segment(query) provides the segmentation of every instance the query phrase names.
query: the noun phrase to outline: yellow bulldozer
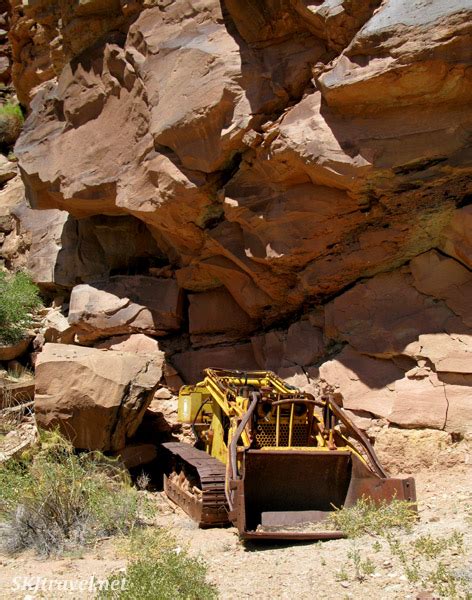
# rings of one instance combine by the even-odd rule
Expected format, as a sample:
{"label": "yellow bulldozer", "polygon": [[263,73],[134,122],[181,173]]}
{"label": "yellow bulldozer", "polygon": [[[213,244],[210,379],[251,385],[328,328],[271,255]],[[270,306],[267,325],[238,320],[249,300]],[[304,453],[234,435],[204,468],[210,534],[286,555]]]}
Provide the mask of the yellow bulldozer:
{"label": "yellow bulldozer", "polygon": [[272,372],[258,371],[245,372],[217,369],[206,369],[203,381],[182,387],[179,394],[178,416],[180,421],[191,425],[196,439],[195,445],[178,442],[164,443],[167,456],[164,489],[169,498],[179,506],[203,528],[233,523],[243,539],[322,539],[342,537],[342,532],[333,530],[327,517],[333,510],[354,505],[359,498],[366,497],[376,501],[396,499],[414,502],[416,498],[414,478],[390,478],[383,469],[369,440],[355,425],[333,395],[316,398],[287,384]]}

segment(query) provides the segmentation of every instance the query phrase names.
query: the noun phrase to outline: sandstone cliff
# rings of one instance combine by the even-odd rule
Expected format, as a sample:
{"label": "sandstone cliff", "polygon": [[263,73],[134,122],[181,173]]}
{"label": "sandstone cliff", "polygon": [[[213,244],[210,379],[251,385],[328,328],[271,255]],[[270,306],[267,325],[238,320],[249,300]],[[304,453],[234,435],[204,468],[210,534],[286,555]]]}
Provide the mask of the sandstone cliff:
{"label": "sandstone cliff", "polygon": [[471,113],[472,5],[469,0],[327,0],[313,3],[302,0],[159,0],[12,1],[13,78],[20,99],[30,112],[16,148],[28,203],[16,209],[24,227],[33,232],[28,264],[43,289],[70,297],[69,326],[78,344],[91,345],[114,335],[148,334],[158,338],[168,357],[167,375],[195,381],[203,367],[272,368],[299,386],[340,388],[347,408],[362,419],[381,419],[405,427],[431,427],[463,435],[472,428],[472,298]]}

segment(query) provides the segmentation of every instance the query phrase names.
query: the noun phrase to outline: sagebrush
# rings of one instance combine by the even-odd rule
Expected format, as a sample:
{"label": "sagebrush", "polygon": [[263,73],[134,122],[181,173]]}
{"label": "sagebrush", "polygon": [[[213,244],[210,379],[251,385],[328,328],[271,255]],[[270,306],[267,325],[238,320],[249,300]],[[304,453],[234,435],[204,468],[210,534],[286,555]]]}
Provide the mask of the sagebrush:
{"label": "sagebrush", "polygon": [[57,434],[43,434],[40,448],[28,456],[7,463],[0,468],[0,519],[3,523],[2,530],[2,545],[11,554],[31,547],[40,555],[58,555],[69,549],[84,545],[105,536],[128,533],[140,520],[140,516],[147,507],[143,505],[143,500],[132,486],[129,476],[117,463],[99,453],[86,453],[76,454],[72,446]]}

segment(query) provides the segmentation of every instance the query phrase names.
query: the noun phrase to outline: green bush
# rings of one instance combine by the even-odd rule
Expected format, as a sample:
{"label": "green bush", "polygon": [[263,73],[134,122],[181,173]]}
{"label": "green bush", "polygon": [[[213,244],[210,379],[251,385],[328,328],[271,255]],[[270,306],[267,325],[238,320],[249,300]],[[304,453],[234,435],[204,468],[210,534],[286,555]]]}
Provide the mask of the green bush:
{"label": "green bush", "polygon": [[134,600],[138,598],[142,600],[212,600],[218,597],[215,587],[206,581],[207,567],[202,560],[190,557],[186,551],[176,547],[176,543],[169,535],[158,529],[148,529],[143,531],[136,530],[130,540],[129,554],[131,561],[125,572],[112,575],[97,596],[98,600]]}
{"label": "green bush", "polygon": [[10,116],[16,118],[23,123],[24,121],[24,117],[20,105],[10,102],[0,106],[0,118],[4,116]]}
{"label": "green bush", "polygon": [[7,552],[14,553],[33,547],[39,555],[58,555],[69,549],[81,546],[104,536],[129,533],[139,521],[142,508],[142,502],[137,491],[132,487],[128,474],[113,461],[98,453],[75,454],[71,445],[57,434],[43,434],[42,444],[32,457],[6,463],[0,469],[0,518],[4,523],[2,534],[2,544]]}
{"label": "green bush", "polygon": [[20,134],[24,122],[24,118],[20,105],[10,102],[0,106],[0,145],[4,149],[13,146]]}
{"label": "green bush", "polygon": [[0,272],[0,344],[4,345],[18,342],[24,337],[26,330],[31,325],[31,312],[41,306],[41,302],[38,289],[28,274],[24,272],[18,272],[13,275],[8,275],[4,272]]}
{"label": "green bush", "polygon": [[348,538],[355,538],[366,534],[377,535],[383,535],[387,530],[396,529],[410,532],[417,519],[417,515],[414,509],[413,503],[402,500],[398,500],[375,502],[368,498],[361,498],[354,506],[334,511],[330,516],[330,523],[334,528],[343,532]]}

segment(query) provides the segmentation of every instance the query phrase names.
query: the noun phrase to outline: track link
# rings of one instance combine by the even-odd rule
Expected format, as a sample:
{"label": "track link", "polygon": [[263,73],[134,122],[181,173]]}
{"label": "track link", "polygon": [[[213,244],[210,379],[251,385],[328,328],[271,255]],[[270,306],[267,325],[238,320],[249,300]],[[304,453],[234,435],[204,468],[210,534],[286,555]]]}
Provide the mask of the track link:
{"label": "track link", "polygon": [[[228,510],[225,492],[225,465],[220,461],[188,444],[179,442],[168,442],[163,444],[169,460],[169,467],[164,478],[164,490],[168,497],[179,506],[202,527],[229,524]],[[191,489],[186,489],[179,484],[178,475],[183,472],[201,492],[197,494]]]}

